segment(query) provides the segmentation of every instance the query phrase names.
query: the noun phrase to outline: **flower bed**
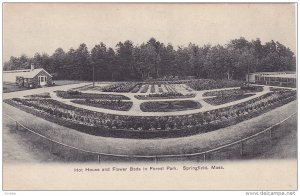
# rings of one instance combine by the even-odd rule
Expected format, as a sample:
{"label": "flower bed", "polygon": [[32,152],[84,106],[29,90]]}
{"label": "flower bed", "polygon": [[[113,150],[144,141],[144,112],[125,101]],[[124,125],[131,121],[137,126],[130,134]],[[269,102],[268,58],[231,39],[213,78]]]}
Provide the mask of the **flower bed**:
{"label": "flower bed", "polygon": [[37,94],[25,96],[27,98],[51,98],[50,95],[50,93],[39,93],[41,94]]}
{"label": "flower bed", "polygon": [[146,93],[148,91],[149,85],[150,84],[146,84],[142,87],[141,92],[142,93]]}
{"label": "flower bed", "polygon": [[168,92],[169,93],[177,93],[177,92],[172,86],[168,85],[164,85],[166,89]]}
{"label": "flower bed", "polygon": [[164,93],[160,94],[156,94],[142,95],[135,95],[134,97],[140,100],[148,100],[165,99],[177,99],[188,98],[192,98],[196,96],[196,94],[188,94],[184,95],[181,93]]}
{"label": "flower bed", "polygon": [[131,93],[137,93],[140,89],[142,86],[142,84],[137,84],[131,91]]}
{"label": "flower bed", "polygon": [[131,99],[123,95],[114,95],[106,94],[88,93],[82,93],[78,91],[55,91],[57,96],[66,99],[96,99],[113,100],[129,100]]}
{"label": "flower bed", "polygon": [[291,89],[284,88],[270,87],[270,91],[291,91]]}
{"label": "flower bed", "polygon": [[83,105],[92,106],[92,107],[108,109],[122,111],[129,111],[133,104],[132,102],[126,102],[118,100],[119,101],[113,100],[109,100],[111,101],[106,100],[102,100],[88,99],[82,100],[83,99],[79,100],[72,100],[71,102]]}
{"label": "flower bed", "polygon": [[103,87],[103,92],[129,92],[133,90],[139,83],[133,82],[123,82],[125,83],[120,83],[111,85],[109,86]]}
{"label": "flower bed", "polygon": [[242,95],[246,93],[262,92],[263,91],[263,87],[259,86],[255,86],[253,90],[249,90],[235,89],[224,90],[214,91],[206,92],[202,95],[205,96],[222,96],[220,97],[224,96],[237,95]]}
{"label": "flower bed", "polygon": [[144,112],[169,112],[186,110],[197,109],[201,108],[201,104],[197,102],[189,100],[185,100],[181,101],[161,101],[149,102],[145,102],[140,105],[141,110]]}
{"label": "flower bed", "polygon": [[209,98],[204,99],[204,101],[210,104],[215,106],[216,105],[220,105],[231,102],[239,100],[255,95],[256,94],[242,94],[238,95],[230,95],[220,96]]}
{"label": "flower bed", "polygon": [[243,85],[243,83],[242,81],[228,80],[221,80],[203,79],[199,79],[197,80],[193,80],[186,82],[186,86],[187,85],[193,89],[196,90],[200,91],[203,90],[217,89],[233,87],[239,87]]}
{"label": "flower bed", "polygon": [[297,91],[279,91],[277,92],[270,92],[264,95],[235,105],[196,114],[175,116],[153,116],[155,117],[146,116],[142,117],[138,116],[128,116],[107,114],[99,112],[95,112],[76,107],[50,99],[21,99],[17,98],[6,100],[4,102],[32,114],[52,122],[83,132],[90,134],[108,137],[131,138],[147,139],[150,138],[165,138],[186,136],[196,134],[208,132],[221,128],[233,125],[245,120],[252,118],[296,99]]}
{"label": "flower bed", "polygon": [[155,93],[155,85],[151,85],[150,93],[151,91],[151,93]]}
{"label": "flower bed", "polygon": [[158,89],[159,93],[163,93],[163,90],[161,86],[162,85],[158,85]]}

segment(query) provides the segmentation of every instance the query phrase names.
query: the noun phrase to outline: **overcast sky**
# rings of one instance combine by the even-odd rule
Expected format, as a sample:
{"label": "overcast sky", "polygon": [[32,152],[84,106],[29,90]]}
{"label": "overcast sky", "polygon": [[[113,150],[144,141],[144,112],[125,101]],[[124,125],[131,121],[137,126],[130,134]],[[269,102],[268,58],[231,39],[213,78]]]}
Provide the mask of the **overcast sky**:
{"label": "overcast sky", "polygon": [[103,42],[108,46],[114,48],[119,41],[131,40],[136,44],[140,44],[148,41],[151,36],[166,44],[171,42],[174,46],[183,45],[187,46],[189,42],[195,43],[201,46],[205,44],[226,44],[232,39],[238,38],[242,36],[249,40],[260,38],[263,43],[271,40],[278,41],[289,47],[292,51],[296,52],[296,34],[295,9],[294,4],[216,4],[98,4],[20,4],[15,3],[11,4],[7,3],[4,5],[3,36],[4,36],[3,43],[4,48],[3,55],[4,61],[9,60],[10,56],[18,56],[25,54],[31,57],[37,52],[52,54],[56,48],[61,47],[67,52],[72,46],[75,50],[81,43],[86,43],[90,51],[95,44]]}

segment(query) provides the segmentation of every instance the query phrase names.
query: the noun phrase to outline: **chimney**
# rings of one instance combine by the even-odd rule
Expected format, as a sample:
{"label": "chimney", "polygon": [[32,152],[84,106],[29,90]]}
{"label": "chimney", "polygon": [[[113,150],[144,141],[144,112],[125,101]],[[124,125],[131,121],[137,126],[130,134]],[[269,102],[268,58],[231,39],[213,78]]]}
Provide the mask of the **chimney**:
{"label": "chimney", "polygon": [[31,71],[35,70],[34,69],[34,64],[31,64]]}

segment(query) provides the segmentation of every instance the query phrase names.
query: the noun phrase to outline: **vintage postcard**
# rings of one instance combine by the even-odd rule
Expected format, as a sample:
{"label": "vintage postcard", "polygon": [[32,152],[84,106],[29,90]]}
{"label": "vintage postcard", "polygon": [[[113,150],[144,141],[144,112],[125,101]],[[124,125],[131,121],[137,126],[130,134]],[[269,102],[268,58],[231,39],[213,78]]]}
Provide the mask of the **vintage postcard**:
{"label": "vintage postcard", "polygon": [[297,189],[297,85],[296,60],[297,3],[214,3],[39,3],[3,3],[3,10],[2,126],[3,162],[3,191],[32,190],[221,190],[274,191],[283,190],[286,195],[293,195]]}

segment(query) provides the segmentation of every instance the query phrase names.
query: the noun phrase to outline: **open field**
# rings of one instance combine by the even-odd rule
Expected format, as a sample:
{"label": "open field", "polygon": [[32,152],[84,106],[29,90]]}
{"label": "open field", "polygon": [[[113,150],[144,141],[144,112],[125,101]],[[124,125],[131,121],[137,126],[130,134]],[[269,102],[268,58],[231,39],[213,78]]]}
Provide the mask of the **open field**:
{"label": "open field", "polygon": [[58,86],[73,84],[77,84],[82,83],[87,81],[72,80],[55,80],[53,81],[57,87]]}
{"label": "open field", "polygon": [[28,90],[27,88],[23,87],[19,87],[17,84],[13,83],[5,83],[4,81],[3,86],[3,93],[6,93],[19,91]]}

